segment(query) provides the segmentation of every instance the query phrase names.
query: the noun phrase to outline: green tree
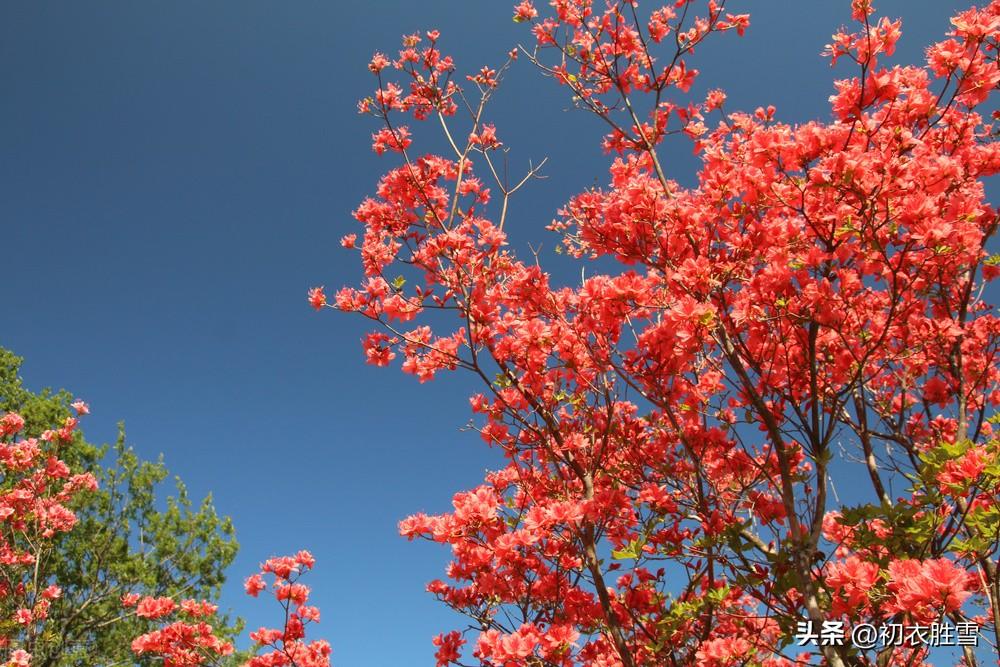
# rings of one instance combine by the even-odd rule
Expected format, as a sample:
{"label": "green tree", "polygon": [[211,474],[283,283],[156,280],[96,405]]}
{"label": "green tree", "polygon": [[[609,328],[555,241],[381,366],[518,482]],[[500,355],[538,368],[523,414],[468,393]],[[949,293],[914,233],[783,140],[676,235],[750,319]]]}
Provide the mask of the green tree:
{"label": "green tree", "polygon": [[[57,582],[64,594],[52,605],[44,632],[31,647],[37,666],[46,667],[137,664],[129,644],[152,625],[122,607],[121,598],[129,594],[217,600],[229,565],[239,550],[230,518],[218,516],[209,495],[196,506],[180,479],[176,478],[176,493],[164,500],[159,499],[161,483],[170,475],[161,458],[156,462],[142,461],[126,443],[124,427],[121,423],[114,447],[92,445],[78,433],[75,442],[61,453],[72,471],[90,471],[99,481],[99,490],[86,494],[74,509],[79,521],[74,529],[60,536],[39,561],[42,583]],[[36,394],[24,388],[19,372],[22,359],[0,347],[0,413],[16,411],[26,419],[26,435],[35,436],[71,415],[71,395],[46,389]],[[210,622],[228,639],[242,630],[242,622],[220,615]]]}

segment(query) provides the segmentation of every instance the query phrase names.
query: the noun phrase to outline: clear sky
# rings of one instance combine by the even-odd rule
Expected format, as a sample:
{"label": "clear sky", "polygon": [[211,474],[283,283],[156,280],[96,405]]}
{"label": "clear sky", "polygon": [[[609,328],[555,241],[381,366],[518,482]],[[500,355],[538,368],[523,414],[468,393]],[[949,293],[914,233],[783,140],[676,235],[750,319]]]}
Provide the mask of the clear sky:
{"label": "clear sky", "polygon": [[[441,576],[448,550],[398,538],[397,521],[415,511],[444,512],[454,491],[472,487],[497,460],[475,434],[459,430],[469,419],[470,378],[445,375],[425,386],[393,369],[366,367],[358,343],[367,323],[343,314],[313,312],[304,301],[307,287],[323,283],[331,291],[359,276],[358,256],[339,249],[339,236],[359,229],[349,214],[392,163],[369,152],[373,120],[356,115],[355,102],[374,88],[366,63],[375,49],[394,53],[401,34],[437,27],[463,73],[500,63],[512,45],[531,41],[526,28],[510,22],[512,1],[322,1],[0,2],[0,221],[4,279],[0,285],[0,344],[27,358],[22,371],[29,388],[65,387],[93,405],[84,429],[91,441],[113,441],[116,421],[125,420],[131,442],[146,459],[162,454],[197,499],[211,490],[221,513],[233,516],[242,547],[222,601],[255,626],[277,620],[276,607],[244,597],[241,582],[263,558],[309,547],[319,559],[311,584],[338,667],[433,664],[431,636],[464,624],[423,590],[426,581]],[[747,37],[715,36],[691,61],[703,73],[692,93],[722,86],[734,111],[774,103],[783,121],[826,120],[833,79],[853,74],[818,55],[832,32],[850,18],[849,2],[731,1],[726,9],[752,13]],[[551,253],[557,239],[543,228],[572,193],[608,180],[598,120],[569,108],[566,92],[521,61],[512,72],[489,113],[510,152],[512,168],[548,155],[547,180],[534,182],[515,202],[507,224],[518,252],[540,242],[556,276],[571,281],[580,271]],[[912,63],[948,28],[947,17],[965,3],[875,1],[881,14],[903,17],[904,34],[894,61]],[[678,140],[663,153],[672,177],[691,185],[695,167],[688,144]]]}

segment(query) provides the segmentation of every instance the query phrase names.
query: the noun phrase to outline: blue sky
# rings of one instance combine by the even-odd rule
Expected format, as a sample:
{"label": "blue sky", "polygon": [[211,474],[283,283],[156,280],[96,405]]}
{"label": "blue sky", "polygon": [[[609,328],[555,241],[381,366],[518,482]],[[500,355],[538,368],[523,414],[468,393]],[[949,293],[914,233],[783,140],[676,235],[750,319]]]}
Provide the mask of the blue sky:
{"label": "blue sky", "polygon": [[[463,624],[422,590],[428,580],[441,576],[448,552],[432,545],[407,543],[395,533],[398,520],[415,511],[446,511],[453,492],[474,486],[497,460],[474,433],[463,432],[472,380],[454,374],[423,385],[397,371],[365,366],[359,344],[366,322],[339,313],[314,314],[305,301],[306,288],[321,283],[331,290],[356,280],[358,257],[339,248],[339,236],[358,229],[350,213],[392,163],[369,152],[373,121],[356,114],[355,102],[374,87],[366,63],[375,49],[394,53],[401,34],[436,27],[464,73],[500,63],[511,46],[531,40],[525,27],[511,23],[510,1],[360,2],[4,2],[0,7],[0,214],[3,229],[0,344],[27,358],[22,371],[29,388],[64,387],[92,403],[85,430],[92,441],[113,441],[116,421],[125,420],[131,444],[147,459],[162,453],[196,498],[213,491],[219,512],[233,516],[242,546],[223,600],[253,626],[276,620],[276,609],[242,595],[241,580],[268,556],[309,547],[319,559],[310,583],[324,615],[320,633],[332,642],[339,667],[432,664],[430,637]],[[693,94],[722,86],[733,110],[773,104],[784,122],[827,117],[833,79],[849,75],[818,55],[832,32],[849,18],[849,2],[733,2],[727,8],[751,13],[751,27],[744,39],[725,34],[699,50],[692,62],[702,73]],[[557,239],[543,228],[572,193],[608,179],[597,120],[569,109],[566,92],[521,61],[512,71],[489,112],[516,168],[548,155],[547,179],[535,182],[514,201],[508,224],[517,251],[540,242],[556,276],[572,280],[580,271],[551,253]],[[904,34],[895,61],[911,63],[948,28],[947,19],[961,3],[876,1],[881,14],[903,17]],[[676,142],[663,153],[670,174],[691,185],[695,166],[688,143]]]}

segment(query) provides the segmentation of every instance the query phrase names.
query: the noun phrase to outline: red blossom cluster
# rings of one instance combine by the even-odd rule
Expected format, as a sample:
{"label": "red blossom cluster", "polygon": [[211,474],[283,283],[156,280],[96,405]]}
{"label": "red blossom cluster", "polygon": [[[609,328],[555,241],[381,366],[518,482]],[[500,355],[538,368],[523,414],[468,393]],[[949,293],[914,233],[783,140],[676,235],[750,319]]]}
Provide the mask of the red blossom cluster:
{"label": "red blossom cluster", "polygon": [[253,657],[245,667],[330,667],[331,646],[324,640],[305,641],[305,629],[308,624],[320,621],[319,609],[307,604],[310,592],[309,588],[298,582],[303,573],[313,567],[315,560],[308,551],[300,551],[293,556],[268,559],[263,565],[259,573],[248,578],[245,583],[246,592],[255,598],[266,586],[265,577],[271,576],[274,595],[284,613],[284,627],[280,629],[261,628],[250,634],[251,639],[262,649],[270,649],[269,653]]}
{"label": "red blossom cluster", "polygon": [[[60,456],[60,449],[72,445],[78,425],[78,417],[67,417],[59,427],[47,430],[37,437],[25,436],[25,419],[17,413],[9,412],[0,416],[0,474],[3,478],[0,493],[0,593],[0,616],[5,624],[13,623],[14,630],[0,633],[0,647],[10,650],[7,666],[25,666],[31,663],[31,650],[36,637],[42,632],[52,601],[61,597],[62,591],[57,583],[41,580],[36,575],[36,563],[45,559],[58,535],[72,529],[78,519],[71,508],[76,496],[97,488],[96,478],[88,473],[73,474]],[[89,414],[87,403],[76,401],[71,405],[79,416]]]}
{"label": "red blossom cluster", "polygon": [[[1000,402],[1000,321],[982,295],[1000,263],[986,248],[1000,220],[985,198],[983,181],[1000,170],[995,130],[981,108],[999,83],[1000,1],[955,15],[948,38],[928,48],[926,66],[884,66],[901,34],[899,21],[873,19],[869,1],[853,1],[854,30],[840,29],[826,50],[832,62],[851,62],[861,72],[835,82],[831,120],[784,125],[773,108],[724,113],[725,92],[713,89],[701,103],[684,98],[695,76],[692,50],[712,33],[747,29],[748,17],[726,13],[721,2],[680,1],[642,14],[632,1],[553,0],[548,17],[527,0],[514,7],[514,21],[530,24],[537,44],[528,58],[613,129],[602,141],[613,157],[608,184],[573,196],[550,226],[573,257],[619,267],[561,287],[543,270],[541,257],[518,260],[504,231],[509,199],[536,171],[512,184],[492,160],[495,131],[483,112],[506,67],[471,75],[479,100],[445,77],[455,65],[439,53],[436,33],[422,53],[410,36],[396,62],[376,55],[379,92],[361,106],[383,120],[374,150],[394,149],[400,158],[355,212],[364,234],[345,237],[343,247],[359,249],[364,276],[359,286],[340,289],[330,305],[378,322],[362,343],[368,362],[384,367],[400,356],[403,370],[424,381],[445,370],[464,369],[483,381],[483,392],[470,399],[482,438],[508,459],[480,488],[454,495],[453,511],[437,516],[417,514],[400,522],[401,534],[449,545],[454,559],[429,591],[471,619],[475,638],[455,631],[434,638],[438,666],[475,659],[483,667],[696,665],[789,667],[810,660],[789,647],[796,622],[973,621],[1000,643],[997,506],[1000,489],[1000,447],[990,420]],[[666,135],[690,137],[701,160],[697,187],[686,188],[666,177],[658,152]],[[911,646],[876,654],[847,646],[817,647],[826,665],[914,665],[927,658],[925,648]],[[400,111],[440,121],[452,155],[413,155],[414,135],[393,120]],[[839,508],[830,490],[840,451],[870,485],[871,504]],[[410,93],[385,78],[391,66],[409,76]],[[459,132],[454,107],[465,104],[472,127]],[[313,307],[329,305],[322,289],[309,293]]]}
{"label": "red blossom cluster", "polygon": [[234,649],[231,643],[220,639],[214,634],[213,627],[202,619],[212,616],[217,610],[217,606],[204,601],[184,600],[178,604],[170,597],[142,597],[128,595],[123,598],[123,605],[127,607],[135,605],[135,614],[141,618],[160,619],[177,613],[185,620],[176,620],[163,627],[144,634],[133,640],[131,649],[138,655],[154,655],[161,658],[164,667],[190,667],[211,664],[213,658],[232,654]]}
{"label": "red blossom cluster", "polygon": [[[264,577],[271,576],[274,596],[283,610],[284,624],[282,629],[260,628],[250,634],[250,639],[255,642],[257,654],[244,663],[244,667],[329,667],[330,645],[324,640],[305,641],[305,627],[310,623],[319,621],[321,612],[315,607],[307,605],[310,589],[297,581],[302,574],[313,567],[315,560],[308,551],[301,551],[293,556],[273,558],[262,564],[260,572],[245,579],[245,592],[255,598],[268,587]],[[218,658],[232,654],[234,649],[230,642],[221,640],[210,625],[201,620],[214,614],[218,607],[206,601],[185,600],[178,603],[169,597],[153,598],[128,595],[121,601],[125,607],[135,607],[136,616],[153,619],[165,618],[176,613],[183,618],[136,638],[131,646],[137,655],[152,655],[161,659],[165,667],[191,667],[216,664]]]}

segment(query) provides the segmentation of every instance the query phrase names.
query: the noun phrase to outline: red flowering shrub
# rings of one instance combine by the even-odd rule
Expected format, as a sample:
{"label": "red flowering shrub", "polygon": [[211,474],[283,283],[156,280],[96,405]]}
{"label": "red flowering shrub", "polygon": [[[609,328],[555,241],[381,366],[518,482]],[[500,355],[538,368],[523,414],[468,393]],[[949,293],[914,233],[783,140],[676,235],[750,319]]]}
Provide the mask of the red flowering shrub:
{"label": "red flowering shrub", "polygon": [[[1000,324],[982,290],[1000,271],[986,247],[998,227],[998,212],[985,201],[983,180],[1000,169],[992,117],[984,106],[998,86],[999,1],[955,15],[947,39],[930,46],[924,66],[883,66],[900,36],[901,22],[875,18],[867,0],[852,2],[854,28],[835,33],[825,53],[854,72],[835,82],[831,120],[785,125],[773,108],[728,113],[720,89],[700,101],[685,96],[696,76],[693,49],[716,32],[745,32],[749,18],[688,0],[646,10],[629,1],[553,0],[548,12],[526,0],[514,8],[514,21],[529,24],[537,47],[523,53],[608,128],[602,144],[613,156],[608,184],[573,196],[550,225],[574,258],[618,260],[619,270],[592,274],[578,285],[557,286],[536,257],[524,262],[507,246],[508,200],[536,173],[508,182],[493,151],[502,141],[502,126],[486,122],[485,109],[513,60],[462,78],[434,32],[406,37],[396,59],[377,53],[370,64],[378,89],[358,107],[381,120],[372,149],[396,162],[354,213],[364,230],[341,243],[359,249],[364,279],[328,300],[322,288],[310,292],[311,305],[359,313],[379,324],[362,342],[367,361],[381,367],[401,358],[403,371],[425,382],[444,370],[462,369],[481,379],[483,390],[470,400],[485,442],[502,450],[508,462],[472,491],[456,494],[449,514],[412,516],[399,524],[402,535],[448,544],[453,554],[446,578],[427,587],[443,602],[468,616],[474,629],[435,638],[437,663],[494,666],[785,665],[807,660],[792,643],[799,623],[883,624],[937,620],[976,623],[982,635],[1000,643],[998,555],[1000,466],[992,422],[1000,396]],[[846,643],[816,648],[827,664],[914,665],[928,655],[924,645],[861,647]],[[687,136],[702,160],[697,187],[685,188],[665,176],[660,155],[667,135]],[[873,503],[839,507],[829,492],[832,476],[859,473],[870,487]],[[449,155],[419,154],[419,134],[401,118],[408,115],[444,128]],[[455,315],[453,328],[429,311]]]}
{"label": "red flowering shrub", "polygon": [[[7,665],[29,665],[31,660],[30,650],[43,629],[52,600],[59,598],[62,592],[58,584],[39,577],[39,563],[47,558],[56,536],[73,528],[77,519],[71,507],[75,497],[88,490],[96,489],[96,479],[89,473],[73,474],[60,456],[60,449],[71,445],[78,425],[78,417],[67,417],[59,428],[47,430],[38,437],[24,437],[25,420],[18,413],[8,412],[0,417],[0,550],[0,628],[9,627],[9,631],[0,631],[0,648],[11,648]],[[89,413],[87,405],[80,400],[71,404],[79,416]],[[11,639],[16,636],[19,641],[12,646]]]}
{"label": "red flowering shrub", "polygon": [[[330,645],[324,640],[305,641],[305,627],[320,620],[320,612],[316,607],[308,606],[309,589],[298,581],[304,572],[313,567],[315,560],[309,552],[301,551],[293,556],[268,559],[261,567],[261,572],[246,579],[245,588],[247,594],[256,597],[268,587],[264,577],[271,576],[274,595],[283,612],[283,627],[279,629],[261,628],[249,634],[254,642],[257,654],[244,663],[244,667],[329,667]],[[210,625],[199,619],[211,616],[216,610],[216,606],[205,601],[185,600],[178,603],[170,598],[123,598],[123,606],[135,606],[136,616],[157,619],[179,613],[183,618],[135,639],[131,647],[137,655],[153,655],[162,659],[164,667],[187,667],[218,664],[218,659],[233,653],[233,644],[218,639]]]}

